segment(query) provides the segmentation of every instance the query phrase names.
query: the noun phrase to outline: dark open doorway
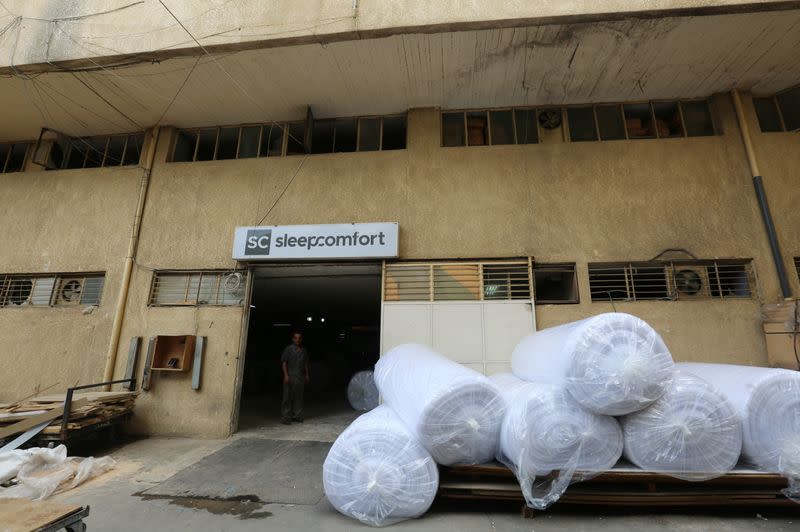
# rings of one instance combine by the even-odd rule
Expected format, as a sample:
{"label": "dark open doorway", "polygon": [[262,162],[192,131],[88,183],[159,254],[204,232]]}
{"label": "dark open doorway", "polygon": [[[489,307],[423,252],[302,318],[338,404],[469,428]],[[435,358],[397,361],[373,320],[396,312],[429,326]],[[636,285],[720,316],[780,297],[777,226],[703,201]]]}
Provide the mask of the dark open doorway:
{"label": "dark open doorway", "polygon": [[290,343],[292,331],[301,330],[309,354],[311,381],[305,392],[305,416],[308,421],[350,410],[346,397],[346,388],[350,378],[355,372],[372,368],[378,359],[380,342],[381,264],[328,264],[322,265],[283,265],[253,269],[253,289],[241,399],[239,429],[246,429],[275,423],[279,420],[282,385],[280,358],[283,349]]}

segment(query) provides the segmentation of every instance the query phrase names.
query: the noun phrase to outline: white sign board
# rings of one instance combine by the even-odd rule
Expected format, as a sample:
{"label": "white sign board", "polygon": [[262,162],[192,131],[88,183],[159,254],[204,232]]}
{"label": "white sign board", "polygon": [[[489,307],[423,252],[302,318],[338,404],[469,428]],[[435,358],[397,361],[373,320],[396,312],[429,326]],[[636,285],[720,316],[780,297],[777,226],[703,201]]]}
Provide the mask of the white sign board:
{"label": "white sign board", "polygon": [[246,261],[297,259],[301,260],[316,259],[383,258],[394,258],[398,256],[398,223],[360,223],[354,224],[299,225],[285,226],[236,227],[232,259]]}

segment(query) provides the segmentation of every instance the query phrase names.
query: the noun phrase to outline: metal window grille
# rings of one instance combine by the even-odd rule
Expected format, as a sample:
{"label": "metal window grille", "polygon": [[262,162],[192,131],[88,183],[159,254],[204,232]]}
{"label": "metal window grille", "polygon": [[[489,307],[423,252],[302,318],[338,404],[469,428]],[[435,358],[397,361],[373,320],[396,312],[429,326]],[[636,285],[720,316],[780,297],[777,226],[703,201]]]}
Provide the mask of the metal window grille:
{"label": "metal window grille", "polygon": [[43,275],[18,275],[14,274],[0,275],[0,307],[53,306],[99,305],[101,299],[105,278],[103,273],[83,274],[60,273]]}
{"label": "metal window grille", "polygon": [[386,264],[384,278],[384,301],[438,301],[529,300],[531,296],[530,277],[530,263],[526,261],[464,262],[397,263]]}
{"label": "metal window grille", "polygon": [[794,264],[798,277],[799,282],[800,280],[800,257],[794,257]]}
{"label": "metal window grille", "polygon": [[752,297],[754,280],[751,259],[719,261],[715,260],[621,263],[597,263],[589,265],[589,279],[592,301],[636,301],[659,300],[681,300],[747,298]]}
{"label": "metal window grille", "polygon": [[154,272],[149,301],[150,306],[241,306],[244,302],[247,277],[247,271],[230,271],[194,270],[192,271],[174,271]]}

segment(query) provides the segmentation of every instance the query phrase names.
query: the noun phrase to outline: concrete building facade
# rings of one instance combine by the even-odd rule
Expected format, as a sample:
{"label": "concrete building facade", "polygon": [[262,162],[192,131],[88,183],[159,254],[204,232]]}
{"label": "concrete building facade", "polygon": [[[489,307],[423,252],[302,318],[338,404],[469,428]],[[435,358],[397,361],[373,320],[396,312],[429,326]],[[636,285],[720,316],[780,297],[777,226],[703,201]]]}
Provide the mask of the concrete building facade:
{"label": "concrete building facade", "polygon": [[[530,331],[613,310],[634,313],[659,329],[677,360],[770,365],[759,310],[800,292],[798,182],[800,163],[800,64],[800,7],[794,2],[611,2],[600,12],[596,2],[523,2],[490,9],[486,3],[395,3],[322,1],[297,10],[294,3],[220,2],[206,11],[185,2],[67,2],[57,9],[7,1],[8,14],[0,16],[0,94],[6,102],[0,123],[5,172],[0,175],[0,363],[0,401],[13,401],[52,385],[54,390],[126,375],[130,339],[143,338],[134,372],[141,385],[149,337],[192,334],[206,339],[199,390],[192,387],[190,373],[155,372],[137,402],[134,431],[221,437],[236,430],[243,387],[272,326],[307,326],[293,317],[320,320],[314,308],[286,310],[287,324],[274,312],[296,300],[312,306],[311,277],[367,277],[340,268],[370,268],[377,288],[349,285],[330,299],[367,298],[375,352],[387,349],[407,314],[388,324],[387,303],[482,303],[496,299],[492,265],[507,275],[508,300],[530,315]],[[236,227],[365,223],[395,221],[400,229],[397,258],[289,261],[298,277],[277,286],[266,262],[231,258]],[[526,331],[524,317],[509,329],[496,308],[452,307],[445,335],[477,316],[484,340],[491,330],[509,342]],[[411,263],[432,269],[424,297],[392,277],[392,268]],[[752,178],[761,175],[780,253],[776,262]],[[497,353],[478,363],[488,373],[503,366]],[[335,334],[354,339],[361,315]],[[185,279],[187,296],[179,300],[169,291]],[[437,297],[436,271],[442,274],[444,297]],[[21,164],[11,151],[26,145]],[[279,277],[292,276],[284,261]],[[782,287],[777,264],[787,273]]]}

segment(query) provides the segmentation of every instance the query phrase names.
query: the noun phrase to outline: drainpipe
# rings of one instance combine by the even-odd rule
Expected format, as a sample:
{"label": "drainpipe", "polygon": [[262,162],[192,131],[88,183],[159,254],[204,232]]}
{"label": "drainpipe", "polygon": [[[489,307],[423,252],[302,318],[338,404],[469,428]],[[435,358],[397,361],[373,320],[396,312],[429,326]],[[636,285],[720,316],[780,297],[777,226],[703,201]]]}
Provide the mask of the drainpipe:
{"label": "drainpipe", "polygon": [[[107,353],[103,381],[107,382],[112,380],[116,362],[122,326],[129,290],[132,271],[138,244],[142,218],[149,185],[151,172],[157,147],[160,130],[160,126],[155,126],[152,131],[149,147],[141,180],[135,216],[130,235],[128,250],[125,260],[122,280],[116,306],[111,337]],[[107,391],[111,386],[106,386]]]}
{"label": "drainpipe", "polygon": [[738,90],[734,89],[731,93],[739,127],[750,167],[754,187],[772,254],[783,298],[790,299],[792,295],[775,227],[765,192],[762,178],[760,174],[752,142],[749,126]]}

